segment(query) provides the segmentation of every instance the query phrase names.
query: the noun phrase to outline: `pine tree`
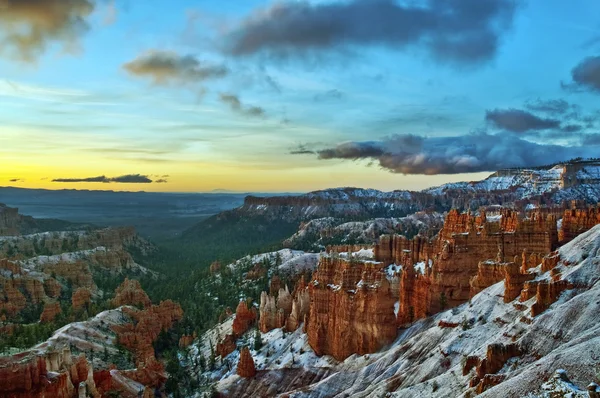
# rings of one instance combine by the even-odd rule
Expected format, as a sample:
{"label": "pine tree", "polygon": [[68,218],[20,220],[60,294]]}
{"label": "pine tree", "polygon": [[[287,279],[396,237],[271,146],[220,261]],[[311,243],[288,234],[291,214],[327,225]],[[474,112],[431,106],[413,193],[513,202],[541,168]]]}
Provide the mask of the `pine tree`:
{"label": "pine tree", "polygon": [[261,334],[259,330],[257,329],[256,328],[254,339],[254,349],[255,351],[259,351],[262,348],[263,344]]}

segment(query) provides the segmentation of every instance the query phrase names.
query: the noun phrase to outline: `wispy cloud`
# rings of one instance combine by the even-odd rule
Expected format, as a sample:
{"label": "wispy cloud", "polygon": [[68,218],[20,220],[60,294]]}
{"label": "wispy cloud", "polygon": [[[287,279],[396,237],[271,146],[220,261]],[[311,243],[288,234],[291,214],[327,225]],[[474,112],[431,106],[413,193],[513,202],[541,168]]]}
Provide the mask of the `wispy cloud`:
{"label": "wispy cloud", "polygon": [[222,78],[229,72],[224,65],[212,65],[206,62],[201,61],[192,55],[181,55],[171,51],[153,50],[140,55],[135,59],[123,65],[123,67],[130,75],[151,80],[155,84],[162,85],[173,84],[198,83],[209,79]]}
{"label": "wispy cloud", "polygon": [[242,104],[238,96],[233,94],[221,93],[219,97],[220,101],[226,104],[234,111],[247,116],[260,117],[265,116],[265,111],[262,107],[254,106],[247,106]]}

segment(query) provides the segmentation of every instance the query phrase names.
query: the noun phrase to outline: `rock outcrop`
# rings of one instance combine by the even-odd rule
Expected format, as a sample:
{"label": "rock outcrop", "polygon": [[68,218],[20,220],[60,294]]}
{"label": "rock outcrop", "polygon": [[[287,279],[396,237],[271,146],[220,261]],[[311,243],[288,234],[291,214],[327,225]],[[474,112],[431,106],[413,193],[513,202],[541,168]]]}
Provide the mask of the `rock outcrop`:
{"label": "rock outcrop", "polygon": [[58,315],[62,313],[61,306],[60,308],[60,303],[56,302],[52,302],[50,303],[46,303],[44,307],[43,311],[40,316],[40,322],[44,323],[48,323],[54,321],[54,320]]}
{"label": "rock outcrop", "polygon": [[380,263],[356,261],[330,257],[323,257],[309,286],[310,310],[306,327],[309,343],[317,355],[329,354],[341,361],[354,353],[364,354],[376,351],[393,340],[396,335],[394,308],[395,299]]}
{"label": "rock outcrop", "polygon": [[161,331],[166,331],[172,327],[174,323],[182,319],[183,313],[180,305],[170,300],[166,300],[157,305],[153,305],[143,310],[139,310],[129,307],[124,307],[123,311],[133,318],[135,322],[119,326],[112,327],[117,334],[117,341],[134,354],[135,363],[144,363],[154,359],[154,349],[152,344],[158,337]]}
{"label": "rock outcrop", "polygon": [[399,236],[383,237],[375,249],[375,258],[386,265],[393,263],[401,265],[403,270],[400,283],[400,302],[398,316],[398,325],[404,325],[444,309],[454,307],[468,301],[473,294],[506,277],[508,263],[513,261],[515,256],[523,256],[523,252],[538,253],[537,258],[550,253],[558,245],[558,234],[555,214],[532,213],[525,217],[511,210],[503,210],[496,214],[491,215],[482,210],[477,217],[468,213],[461,214],[454,210],[448,213],[444,226],[435,240],[431,241],[418,236],[411,240]]}
{"label": "rock outcrop", "polygon": [[572,240],[578,235],[589,230],[596,225],[600,224],[600,206],[583,209],[569,209],[564,212],[561,223],[561,227],[559,233],[559,239],[562,244],[567,243]]}
{"label": "rock outcrop", "polygon": [[256,320],[257,316],[256,311],[254,308],[249,309],[246,301],[240,301],[236,309],[236,315],[232,325],[233,335],[240,336],[247,331],[250,327]]}
{"label": "rock outcrop", "polygon": [[113,301],[113,305],[117,307],[124,305],[128,305],[135,306],[139,308],[144,308],[148,307],[152,304],[150,299],[146,293],[142,288],[138,280],[126,278],[120,286],[116,289]]}
{"label": "rock outcrop", "polygon": [[240,377],[249,378],[253,378],[256,374],[256,370],[253,358],[248,348],[244,347],[241,351],[240,355],[240,359],[238,363],[237,369],[237,373]]}
{"label": "rock outcrop", "polygon": [[73,292],[71,302],[72,300],[72,307],[74,311],[84,310],[90,303],[91,305],[91,300],[92,294],[89,289],[85,288],[80,288]]}
{"label": "rock outcrop", "polygon": [[266,292],[262,292],[261,295],[259,310],[260,317],[259,318],[259,328],[261,332],[265,333],[276,328],[280,328],[284,326],[285,322],[285,317],[284,310],[277,307],[277,301],[275,297],[270,295]]}
{"label": "rock outcrop", "polygon": [[216,354],[221,356],[221,358],[224,358],[231,353],[236,350],[236,336],[232,334],[227,334],[222,341],[218,342],[216,348]]}
{"label": "rock outcrop", "polygon": [[512,344],[506,345],[500,344],[490,344],[487,348],[486,357],[482,359],[477,357],[468,357],[463,368],[463,375],[467,375],[475,367],[475,375],[470,382],[470,387],[475,387],[478,394],[493,386],[502,383],[504,375],[496,375],[503,367],[510,358],[521,356],[521,351],[517,344]]}
{"label": "rock outcrop", "polygon": [[12,356],[0,358],[0,396],[19,398],[36,397],[79,397],[79,391],[83,388],[87,396],[97,398],[101,397],[95,386],[92,367],[83,355],[74,360],[68,347],[58,351],[28,351]]}

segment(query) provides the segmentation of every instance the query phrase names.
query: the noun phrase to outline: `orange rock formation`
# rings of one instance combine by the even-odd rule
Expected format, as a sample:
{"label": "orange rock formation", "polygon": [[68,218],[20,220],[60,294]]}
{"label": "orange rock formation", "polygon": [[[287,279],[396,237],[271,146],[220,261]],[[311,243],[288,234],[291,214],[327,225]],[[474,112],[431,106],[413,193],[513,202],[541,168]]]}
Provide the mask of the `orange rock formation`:
{"label": "orange rock formation", "polygon": [[120,286],[116,289],[113,304],[117,307],[124,305],[136,306],[140,308],[145,308],[151,305],[151,300],[141,286],[138,280],[126,278]]}
{"label": "orange rock formation", "polygon": [[396,335],[394,308],[395,299],[385,275],[381,270],[381,264],[369,262],[357,262],[338,258],[322,257],[312,281],[309,285],[310,301],[310,311],[306,327],[309,343],[317,355],[329,354],[341,361],[354,353],[363,354],[373,352],[392,341]]}
{"label": "orange rock formation", "polygon": [[244,347],[241,351],[240,358],[237,368],[237,374],[242,377],[247,378],[253,378],[256,374],[256,370],[255,366],[254,361],[248,348]]}
{"label": "orange rock formation", "polygon": [[89,289],[85,288],[79,288],[73,293],[72,298],[72,306],[73,310],[81,310],[91,303],[91,293]]}
{"label": "orange rock formation", "polygon": [[56,317],[57,316],[62,313],[62,311],[59,303],[57,302],[54,302],[50,303],[46,303],[44,307],[43,311],[40,316],[40,322],[45,323],[52,322]]}
{"label": "orange rock formation", "polygon": [[249,309],[246,301],[240,301],[236,309],[236,316],[233,322],[233,327],[232,325],[233,335],[240,336],[247,331],[250,327],[256,320],[257,316],[256,311],[254,308]]}

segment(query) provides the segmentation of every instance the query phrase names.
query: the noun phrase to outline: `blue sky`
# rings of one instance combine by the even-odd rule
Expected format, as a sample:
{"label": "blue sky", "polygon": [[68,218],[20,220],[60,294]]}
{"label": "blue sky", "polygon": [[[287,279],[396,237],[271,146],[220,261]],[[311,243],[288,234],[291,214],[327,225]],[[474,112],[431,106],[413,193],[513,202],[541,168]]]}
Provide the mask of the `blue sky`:
{"label": "blue sky", "polygon": [[[600,54],[600,4],[593,0],[512,2],[493,0],[494,11],[465,10],[458,0],[446,1],[447,13],[442,13],[443,0],[406,3],[374,0],[290,2],[247,1],[226,3],[214,1],[77,1],[91,6],[89,13],[65,8],[54,22],[63,23],[60,34],[45,29],[43,23],[18,9],[19,0],[8,0],[11,22],[21,18],[18,30],[0,26],[0,39],[6,50],[0,53],[0,156],[6,165],[0,173],[0,184],[34,187],[107,189],[106,183],[75,181],[97,176],[141,175],[168,181],[164,184],[112,184],[111,189],[203,191],[219,188],[241,190],[300,191],[346,185],[393,189],[419,189],[449,181],[480,178],[501,167],[544,164],[575,156],[592,156],[597,152],[600,112],[600,67],[594,62]],[[33,51],[16,45],[11,34],[35,28],[42,29],[43,45]],[[451,50],[445,40],[478,39],[492,33],[479,54],[472,54],[475,44]],[[80,17],[87,26],[86,32],[72,29],[68,17]],[[156,69],[156,58],[180,62],[176,68]],[[561,110],[548,111],[549,101],[561,101]],[[578,65],[586,73],[573,74]],[[53,178],[73,181],[52,183]],[[395,12],[388,19],[386,7]]]}

